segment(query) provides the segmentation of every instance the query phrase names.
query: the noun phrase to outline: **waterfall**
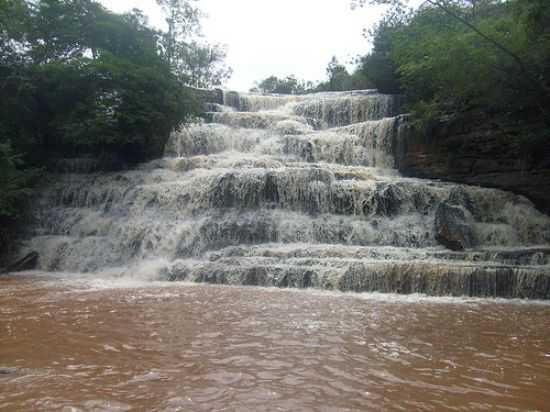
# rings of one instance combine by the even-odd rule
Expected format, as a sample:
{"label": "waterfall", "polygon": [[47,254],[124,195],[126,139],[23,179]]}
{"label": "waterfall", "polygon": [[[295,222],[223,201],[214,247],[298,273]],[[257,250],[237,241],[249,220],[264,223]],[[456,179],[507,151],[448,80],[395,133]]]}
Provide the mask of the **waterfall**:
{"label": "waterfall", "polygon": [[264,96],[225,92],[223,105],[209,105],[208,121],[192,124],[172,134],[166,146],[165,157],[126,171],[92,174],[92,167],[84,168],[84,173],[55,174],[35,204],[35,223],[22,253],[33,250],[39,252],[39,268],[45,271],[81,272],[114,276],[139,276],[145,272],[148,279],[201,281],[214,283],[293,287],[315,287],[340,290],[492,296],[550,298],[550,218],[538,212],[526,198],[498,190],[402,177],[395,168],[397,151],[406,141],[406,119],[401,115],[399,98],[370,91],[323,93],[300,96]]}

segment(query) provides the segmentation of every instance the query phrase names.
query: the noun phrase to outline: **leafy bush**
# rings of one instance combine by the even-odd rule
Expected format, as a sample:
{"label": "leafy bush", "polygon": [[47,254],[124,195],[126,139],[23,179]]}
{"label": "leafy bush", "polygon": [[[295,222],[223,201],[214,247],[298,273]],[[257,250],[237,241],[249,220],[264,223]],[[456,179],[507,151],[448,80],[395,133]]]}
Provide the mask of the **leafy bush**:
{"label": "leafy bush", "polygon": [[171,131],[198,114],[199,104],[185,85],[191,82],[203,86],[221,82],[231,73],[223,64],[225,54],[220,46],[211,47],[191,41],[185,36],[200,29],[198,11],[189,0],[159,0],[170,21],[170,32],[163,33],[149,27],[143,14],[138,9],[126,14],[111,13],[94,0],[0,0],[0,144],[0,239],[0,255],[10,235],[8,230],[19,217],[31,187],[35,168],[46,168],[52,160],[64,157],[89,157],[118,159],[122,164],[132,164],[160,156]]}
{"label": "leafy bush", "polygon": [[20,155],[15,154],[9,142],[4,143],[0,143],[0,255],[13,247],[12,240],[12,231],[17,220],[23,216],[25,209],[26,202],[31,194],[30,188],[33,180],[37,177],[37,171],[29,169],[24,170],[20,169],[23,165]]}
{"label": "leafy bush", "polygon": [[479,1],[463,0],[429,0],[416,11],[405,11],[401,0],[374,0],[371,2],[395,4],[383,22],[372,32],[374,47],[372,53],[364,57],[362,69],[375,86],[383,91],[394,91],[400,89],[406,94],[411,108],[419,113],[426,113],[426,108],[445,110],[460,110],[474,106],[507,112],[537,112],[541,119],[548,123],[550,118],[550,29],[547,23],[550,16],[550,3],[545,0],[483,0]]}

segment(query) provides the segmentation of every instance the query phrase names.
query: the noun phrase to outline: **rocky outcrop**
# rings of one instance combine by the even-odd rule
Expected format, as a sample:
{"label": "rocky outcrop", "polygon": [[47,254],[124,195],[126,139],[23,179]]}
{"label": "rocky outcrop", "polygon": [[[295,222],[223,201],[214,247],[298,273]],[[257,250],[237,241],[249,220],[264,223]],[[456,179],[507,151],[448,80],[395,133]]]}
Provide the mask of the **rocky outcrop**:
{"label": "rocky outcrop", "polygon": [[456,251],[461,251],[475,246],[474,236],[472,227],[474,223],[474,219],[473,215],[474,209],[474,204],[468,193],[458,186],[457,188],[451,191],[447,200],[439,205],[436,211],[435,218],[435,237],[437,241],[449,249]]}
{"label": "rocky outcrop", "polygon": [[224,92],[220,89],[203,89],[191,87],[186,87],[186,89],[190,91],[192,95],[202,103],[210,103],[223,105],[224,101]]}
{"label": "rocky outcrop", "polygon": [[492,263],[481,266],[473,263],[462,262],[424,261],[379,261],[367,260],[351,262],[343,262],[343,267],[328,267],[311,262],[296,264],[281,263],[277,258],[270,258],[263,262],[246,258],[237,260],[233,257],[204,263],[180,261],[164,272],[166,279],[227,285],[240,285],[287,288],[313,288],[351,292],[375,292],[409,294],[418,293],[434,296],[454,296],[550,299],[550,277],[545,267],[537,266],[520,268]]}
{"label": "rocky outcrop", "polygon": [[472,218],[470,213],[464,207],[457,205],[453,205],[446,202],[439,205],[437,210],[435,220],[436,232],[435,239],[450,250],[459,251],[472,247],[473,243],[473,235],[471,227]]}
{"label": "rocky outcrop", "polygon": [[498,188],[510,191],[526,196],[542,211],[550,214],[550,151],[549,136],[545,140],[529,137],[544,134],[545,127],[535,120],[529,120],[527,115],[520,119],[508,115],[495,114],[479,111],[471,111],[441,118],[429,132],[424,135],[409,135],[400,145],[396,159],[399,171],[408,176],[441,179],[474,185]]}
{"label": "rocky outcrop", "polygon": [[39,254],[33,251],[9,265],[9,266],[2,271],[0,269],[0,273],[6,273],[19,272],[27,270],[32,270],[36,268],[38,263],[39,258]]}

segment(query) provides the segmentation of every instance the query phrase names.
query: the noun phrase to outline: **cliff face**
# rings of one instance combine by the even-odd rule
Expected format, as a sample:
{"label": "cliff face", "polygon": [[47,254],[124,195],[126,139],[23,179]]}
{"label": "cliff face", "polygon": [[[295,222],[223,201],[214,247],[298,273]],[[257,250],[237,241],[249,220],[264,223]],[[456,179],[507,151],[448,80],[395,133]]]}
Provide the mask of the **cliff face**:
{"label": "cliff face", "polygon": [[202,103],[207,103],[224,104],[224,92],[220,89],[202,89],[186,86],[186,89],[191,92],[192,95]]}
{"label": "cliff face", "polygon": [[544,139],[528,139],[527,134],[544,131],[544,125],[533,121],[518,120],[501,114],[490,114],[479,111],[472,111],[441,118],[429,132],[421,136],[410,132],[401,144],[396,157],[399,170],[405,175],[415,177],[440,179],[469,184],[504,189],[526,196],[543,212],[550,213],[550,134]]}

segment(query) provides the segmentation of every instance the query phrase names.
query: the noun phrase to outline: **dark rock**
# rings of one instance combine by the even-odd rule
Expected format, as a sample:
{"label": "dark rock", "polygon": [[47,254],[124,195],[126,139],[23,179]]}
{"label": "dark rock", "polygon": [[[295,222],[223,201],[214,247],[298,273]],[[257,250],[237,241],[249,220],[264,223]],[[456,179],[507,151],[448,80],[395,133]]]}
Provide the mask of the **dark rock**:
{"label": "dark rock", "polygon": [[257,214],[252,215],[242,215],[237,220],[227,219],[222,215],[217,216],[203,223],[200,228],[197,236],[190,238],[184,235],[181,240],[177,248],[176,255],[179,258],[199,255],[207,250],[216,250],[231,246],[235,246],[245,244],[251,244],[275,242],[278,240],[278,233],[274,224],[267,215]]}
{"label": "dark rock", "polygon": [[202,114],[202,117],[206,123],[213,123],[214,112],[206,112]]}
{"label": "dark rock", "polygon": [[375,194],[376,202],[376,214],[384,216],[393,216],[399,214],[403,200],[404,196],[401,189],[393,185],[391,185],[386,187],[381,190],[377,190]]}
{"label": "dark rock", "polygon": [[18,372],[18,370],[17,368],[9,367],[4,367],[0,366],[0,376],[3,375],[10,375],[14,374]]}
{"label": "dark rock", "polygon": [[266,269],[262,267],[252,267],[243,274],[243,278],[241,280],[241,284],[249,286],[264,286],[268,284],[268,274]]}
{"label": "dark rock", "polygon": [[232,173],[228,173],[223,175],[222,175],[213,182],[213,187],[210,193],[210,202],[213,207],[224,207],[229,208],[234,206],[237,193],[235,189],[236,180],[236,176]]}
{"label": "dark rock", "polygon": [[518,118],[504,113],[486,113],[478,109],[441,118],[430,131],[424,134],[409,133],[396,152],[396,163],[400,172],[406,176],[444,180],[468,184],[502,189],[523,195],[533,202],[538,209],[546,213],[550,213],[550,146],[544,141],[540,143],[528,136],[547,133],[545,126],[535,119],[530,119],[528,115],[523,115]]}
{"label": "dark rock", "polygon": [[268,173],[266,176],[264,191],[263,195],[266,201],[275,204],[275,205],[279,203],[278,183],[276,177],[272,173]]}
{"label": "dark rock", "polygon": [[447,200],[448,203],[452,205],[464,207],[467,210],[474,215],[476,214],[476,208],[474,203],[471,197],[465,190],[461,185],[452,189]]}
{"label": "dark rock", "polygon": [[315,287],[319,285],[318,275],[315,271],[308,269],[298,268],[300,269],[287,269],[286,273],[282,276],[278,282],[277,286],[283,288],[300,288],[302,289]]}
{"label": "dark rock", "polygon": [[17,261],[9,265],[5,270],[6,273],[15,272],[19,272],[28,270],[32,270],[36,269],[38,263],[39,255],[37,252],[33,251]]}
{"label": "dark rock", "polygon": [[224,104],[224,95],[222,89],[202,89],[191,87],[186,86],[185,89],[199,101],[199,102],[204,103]]}
{"label": "dark rock", "polygon": [[435,223],[436,240],[443,245],[448,248],[455,251],[461,251],[474,246],[474,238],[471,226],[473,219],[471,214],[464,206],[454,205],[447,201],[440,204],[436,210]]}
{"label": "dark rock", "polygon": [[242,105],[242,100],[238,92],[230,91],[225,93],[225,96],[223,104],[232,107],[238,111],[244,111]]}

